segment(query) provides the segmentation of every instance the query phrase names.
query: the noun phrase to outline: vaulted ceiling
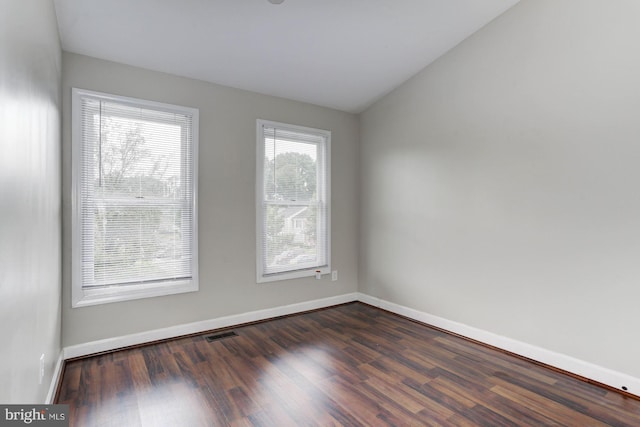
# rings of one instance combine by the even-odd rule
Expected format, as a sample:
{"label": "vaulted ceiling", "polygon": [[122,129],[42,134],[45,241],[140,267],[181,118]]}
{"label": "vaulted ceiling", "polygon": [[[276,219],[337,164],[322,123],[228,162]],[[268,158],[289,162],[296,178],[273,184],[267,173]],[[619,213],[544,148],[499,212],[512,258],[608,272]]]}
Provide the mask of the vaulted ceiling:
{"label": "vaulted ceiling", "polygon": [[509,0],[286,0],[280,5],[263,0],[55,0],[62,46],[67,51],[275,96],[302,101],[350,112],[360,112],[519,1]]}

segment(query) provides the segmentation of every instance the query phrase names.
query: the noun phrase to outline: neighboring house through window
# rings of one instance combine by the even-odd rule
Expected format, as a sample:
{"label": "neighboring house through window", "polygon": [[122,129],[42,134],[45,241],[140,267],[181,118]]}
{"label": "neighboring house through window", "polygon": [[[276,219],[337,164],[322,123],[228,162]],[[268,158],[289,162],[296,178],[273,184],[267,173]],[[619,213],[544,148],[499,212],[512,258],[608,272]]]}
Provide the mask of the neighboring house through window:
{"label": "neighboring house through window", "polygon": [[263,282],[315,275],[318,270],[323,274],[330,273],[330,177],[329,156],[331,133],[327,131],[261,120],[257,120],[257,282]]}
{"label": "neighboring house through window", "polygon": [[197,177],[198,109],[189,108],[77,89],[73,89],[72,97],[73,183],[72,303],[73,307],[198,290],[197,216]]}

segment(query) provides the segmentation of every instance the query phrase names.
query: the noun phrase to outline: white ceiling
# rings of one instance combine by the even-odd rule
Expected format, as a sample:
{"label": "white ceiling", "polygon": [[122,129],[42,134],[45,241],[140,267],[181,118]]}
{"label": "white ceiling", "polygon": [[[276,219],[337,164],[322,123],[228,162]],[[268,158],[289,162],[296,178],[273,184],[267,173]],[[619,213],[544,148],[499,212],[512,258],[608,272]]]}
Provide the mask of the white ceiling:
{"label": "white ceiling", "polygon": [[520,0],[287,0],[276,6],[265,0],[55,0],[63,50],[275,96],[312,103],[350,112],[360,112]]}

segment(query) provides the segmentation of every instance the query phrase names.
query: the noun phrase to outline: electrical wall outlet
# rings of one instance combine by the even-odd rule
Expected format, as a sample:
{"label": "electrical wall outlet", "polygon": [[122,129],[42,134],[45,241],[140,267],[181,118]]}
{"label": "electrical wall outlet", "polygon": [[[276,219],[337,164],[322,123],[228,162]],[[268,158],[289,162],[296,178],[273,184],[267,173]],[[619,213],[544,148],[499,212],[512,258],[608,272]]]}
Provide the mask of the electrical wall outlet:
{"label": "electrical wall outlet", "polygon": [[333,281],[337,281],[338,279],[338,272],[339,271],[335,270],[333,272],[332,270],[331,276],[331,280]]}

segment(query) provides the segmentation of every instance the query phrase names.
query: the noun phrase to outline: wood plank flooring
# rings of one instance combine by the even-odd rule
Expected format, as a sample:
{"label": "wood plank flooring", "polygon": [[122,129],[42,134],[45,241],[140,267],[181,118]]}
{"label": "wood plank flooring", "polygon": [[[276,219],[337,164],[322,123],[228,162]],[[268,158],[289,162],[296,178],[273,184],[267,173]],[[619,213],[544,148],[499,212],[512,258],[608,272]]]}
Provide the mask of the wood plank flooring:
{"label": "wood plank flooring", "polygon": [[361,303],[354,303],[232,329],[238,335],[208,342],[204,334],[67,362],[56,402],[70,404],[71,426],[172,426],[447,426],[640,426],[640,401],[619,394],[408,320]]}

